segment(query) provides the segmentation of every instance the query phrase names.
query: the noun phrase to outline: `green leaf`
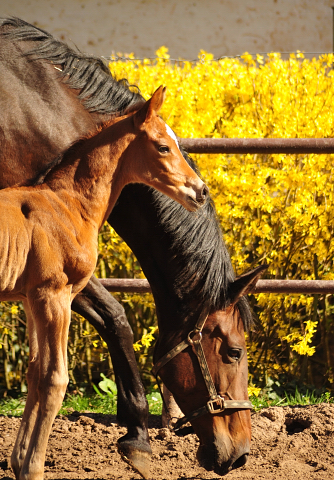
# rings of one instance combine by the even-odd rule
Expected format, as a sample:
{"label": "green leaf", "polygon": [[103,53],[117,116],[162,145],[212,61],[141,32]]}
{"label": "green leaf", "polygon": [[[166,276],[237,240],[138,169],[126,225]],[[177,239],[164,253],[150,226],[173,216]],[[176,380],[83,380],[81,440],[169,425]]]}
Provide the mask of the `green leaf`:
{"label": "green leaf", "polygon": [[99,382],[99,384],[98,385],[101,390],[110,396],[116,396],[117,394],[117,387],[115,382],[108,378],[102,373],[99,375],[101,376],[103,380]]}

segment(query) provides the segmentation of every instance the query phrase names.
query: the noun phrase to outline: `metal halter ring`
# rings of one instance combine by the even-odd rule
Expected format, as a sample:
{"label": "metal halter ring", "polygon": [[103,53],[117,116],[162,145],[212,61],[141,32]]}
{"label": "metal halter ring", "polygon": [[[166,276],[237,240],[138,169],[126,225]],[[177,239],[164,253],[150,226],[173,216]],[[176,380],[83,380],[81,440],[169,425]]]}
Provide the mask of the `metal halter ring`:
{"label": "metal halter ring", "polygon": [[[198,344],[201,342],[202,338],[202,332],[195,329],[190,332],[189,333],[187,338],[190,345],[194,344]],[[198,339],[193,338],[192,336],[193,334],[195,338],[196,335],[198,335]]]}
{"label": "metal halter ring", "polygon": [[219,396],[217,396],[217,397],[208,401],[207,404],[208,411],[213,415],[223,412],[225,409],[225,400],[223,397]]}

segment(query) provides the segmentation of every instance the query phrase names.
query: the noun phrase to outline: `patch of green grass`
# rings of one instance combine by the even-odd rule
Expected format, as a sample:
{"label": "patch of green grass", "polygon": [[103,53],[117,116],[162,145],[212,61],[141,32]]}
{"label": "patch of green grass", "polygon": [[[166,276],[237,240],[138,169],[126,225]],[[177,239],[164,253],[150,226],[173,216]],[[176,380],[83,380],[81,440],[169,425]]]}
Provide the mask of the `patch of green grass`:
{"label": "patch of green grass", "polygon": [[298,389],[296,386],[294,394],[289,394],[285,392],[284,397],[281,397],[271,391],[270,393],[264,392],[257,397],[253,396],[249,398],[252,403],[255,411],[261,410],[262,408],[266,408],[276,406],[284,406],[307,405],[312,405],[322,403],[334,403],[334,397],[331,396],[330,392],[326,392],[319,394],[316,390],[310,391],[306,390],[305,393],[301,393]]}
{"label": "patch of green grass", "polygon": [[16,399],[15,399],[8,397],[1,399],[0,400],[0,413],[1,415],[18,417],[22,416],[25,405],[26,398],[27,397],[23,396]]}
{"label": "patch of green grass", "polygon": [[266,395],[261,395],[261,394],[258,396],[252,396],[251,395],[250,400],[253,406],[253,411],[258,411],[262,409],[262,408],[266,408],[276,406],[286,406],[285,399],[274,399],[270,398]]}
{"label": "patch of green grass", "polygon": [[117,411],[117,398],[116,396],[112,398],[107,395],[101,396],[97,394],[89,395],[75,395],[67,394],[64,400],[61,408],[58,414],[67,415],[74,411],[83,412],[88,412],[107,414],[115,415]]}
{"label": "patch of green grass", "polygon": [[311,391],[307,390],[304,394],[299,392],[300,391],[296,388],[295,394],[293,395],[286,394],[285,398],[288,405],[292,406],[295,405],[310,405],[322,403],[334,403],[334,397],[331,397],[330,392],[325,392],[319,395],[315,391]]}
{"label": "patch of green grass", "polygon": [[[86,395],[75,395],[67,394],[60,409],[59,414],[64,415],[68,415],[74,411],[83,412],[89,412],[116,415],[117,411],[117,396],[102,395],[98,394]],[[25,406],[26,396],[22,396],[21,398],[15,399],[7,397],[0,400],[0,415],[21,417]],[[147,395],[150,413],[154,415],[161,415],[162,407],[162,402],[160,392],[155,392]]]}
{"label": "patch of green grass", "polygon": [[162,406],[163,404],[161,395],[159,391],[154,391],[146,395],[148,401],[150,414],[155,415],[161,415],[162,411]]}

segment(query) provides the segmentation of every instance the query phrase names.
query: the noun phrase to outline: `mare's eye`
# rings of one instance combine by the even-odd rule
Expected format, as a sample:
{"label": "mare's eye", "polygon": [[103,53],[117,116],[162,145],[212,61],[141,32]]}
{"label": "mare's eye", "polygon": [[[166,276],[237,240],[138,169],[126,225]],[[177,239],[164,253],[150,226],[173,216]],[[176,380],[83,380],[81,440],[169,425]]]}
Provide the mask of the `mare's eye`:
{"label": "mare's eye", "polygon": [[238,348],[229,348],[227,354],[228,352],[228,356],[234,361],[239,361],[241,359],[242,355],[242,350]]}
{"label": "mare's eye", "polygon": [[170,150],[168,146],[161,145],[158,147],[158,151],[161,153],[169,153]]}

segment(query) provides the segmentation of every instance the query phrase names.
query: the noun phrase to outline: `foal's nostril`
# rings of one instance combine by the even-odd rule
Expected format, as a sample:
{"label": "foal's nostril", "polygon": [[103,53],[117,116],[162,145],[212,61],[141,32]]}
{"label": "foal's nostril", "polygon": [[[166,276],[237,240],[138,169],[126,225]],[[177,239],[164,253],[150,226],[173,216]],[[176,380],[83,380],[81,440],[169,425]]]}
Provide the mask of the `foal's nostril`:
{"label": "foal's nostril", "polygon": [[204,183],[202,191],[202,195],[205,199],[209,194],[209,190],[208,188]]}
{"label": "foal's nostril", "polygon": [[233,463],[232,468],[234,469],[239,468],[246,464],[246,463],[248,459],[248,454],[245,454],[241,456]]}
{"label": "foal's nostril", "polygon": [[207,186],[204,183],[203,186],[201,190],[197,195],[197,201],[200,203],[204,203],[209,194],[209,190]]}

